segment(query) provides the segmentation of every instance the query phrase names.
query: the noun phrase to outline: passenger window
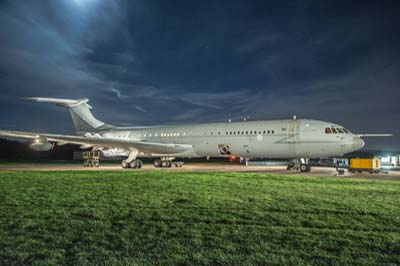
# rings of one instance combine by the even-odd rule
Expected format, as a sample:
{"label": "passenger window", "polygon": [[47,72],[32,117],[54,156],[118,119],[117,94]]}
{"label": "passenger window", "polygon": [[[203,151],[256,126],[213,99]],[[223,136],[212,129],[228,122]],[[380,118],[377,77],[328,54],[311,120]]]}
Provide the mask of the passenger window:
{"label": "passenger window", "polygon": [[246,131],[246,135],[248,135],[248,131]]}
{"label": "passenger window", "polygon": [[266,133],[265,129],[263,132],[264,136]]}
{"label": "passenger window", "polygon": [[274,130],[272,130],[272,134],[274,134]]}

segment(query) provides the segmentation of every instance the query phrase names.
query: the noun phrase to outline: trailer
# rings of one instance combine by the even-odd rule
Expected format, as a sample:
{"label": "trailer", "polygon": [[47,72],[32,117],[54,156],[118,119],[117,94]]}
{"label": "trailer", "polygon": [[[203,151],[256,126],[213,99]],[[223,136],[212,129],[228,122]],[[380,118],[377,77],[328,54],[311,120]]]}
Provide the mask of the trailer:
{"label": "trailer", "polygon": [[364,171],[367,171],[371,173],[379,173],[381,170],[381,162],[380,158],[351,158],[350,161],[349,168],[348,170],[353,173],[358,172],[360,173]]}
{"label": "trailer", "polygon": [[83,166],[86,167],[92,167],[90,168],[96,167],[98,168],[100,164],[100,151],[84,151],[83,154],[82,158],[83,160]]}

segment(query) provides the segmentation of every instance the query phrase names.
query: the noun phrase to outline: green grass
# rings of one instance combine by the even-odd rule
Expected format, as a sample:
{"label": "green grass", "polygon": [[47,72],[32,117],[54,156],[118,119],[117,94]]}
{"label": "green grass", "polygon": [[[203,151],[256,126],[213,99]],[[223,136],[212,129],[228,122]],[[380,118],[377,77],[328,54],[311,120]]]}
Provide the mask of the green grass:
{"label": "green grass", "polygon": [[275,265],[344,265],[348,264],[371,265],[400,265],[400,182],[271,175],[266,174],[221,173],[149,172],[120,171],[116,172],[0,172],[0,265],[53,265],[57,264],[78,265]]}

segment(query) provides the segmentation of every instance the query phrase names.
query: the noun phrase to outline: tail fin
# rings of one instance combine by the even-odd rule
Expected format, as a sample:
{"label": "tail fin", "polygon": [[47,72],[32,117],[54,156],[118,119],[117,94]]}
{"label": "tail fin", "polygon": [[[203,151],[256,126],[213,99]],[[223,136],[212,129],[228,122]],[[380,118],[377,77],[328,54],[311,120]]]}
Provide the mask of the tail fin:
{"label": "tail fin", "polygon": [[93,116],[90,110],[92,107],[88,103],[89,99],[85,98],[76,100],[64,99],[50,98],[31,97],[27,98],[22,98],[25,100],[37,102],[41,102],[52,103],[56,104],[57,106],[68,107],[73,122],[75,127],[76,132],[93,132],[105,129],[111,128],[112,126],[98,120]]}

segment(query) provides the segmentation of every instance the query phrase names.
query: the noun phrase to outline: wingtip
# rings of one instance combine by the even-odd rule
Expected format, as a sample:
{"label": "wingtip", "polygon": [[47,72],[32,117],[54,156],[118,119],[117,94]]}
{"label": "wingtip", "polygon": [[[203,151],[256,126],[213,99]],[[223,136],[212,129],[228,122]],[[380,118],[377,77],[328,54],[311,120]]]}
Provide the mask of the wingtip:
{"label": "wingtip", "polygon": [[39,99],[36,97],[23,97],[21,98],[20,99],[20,100],[27,101],[36,101]]}

